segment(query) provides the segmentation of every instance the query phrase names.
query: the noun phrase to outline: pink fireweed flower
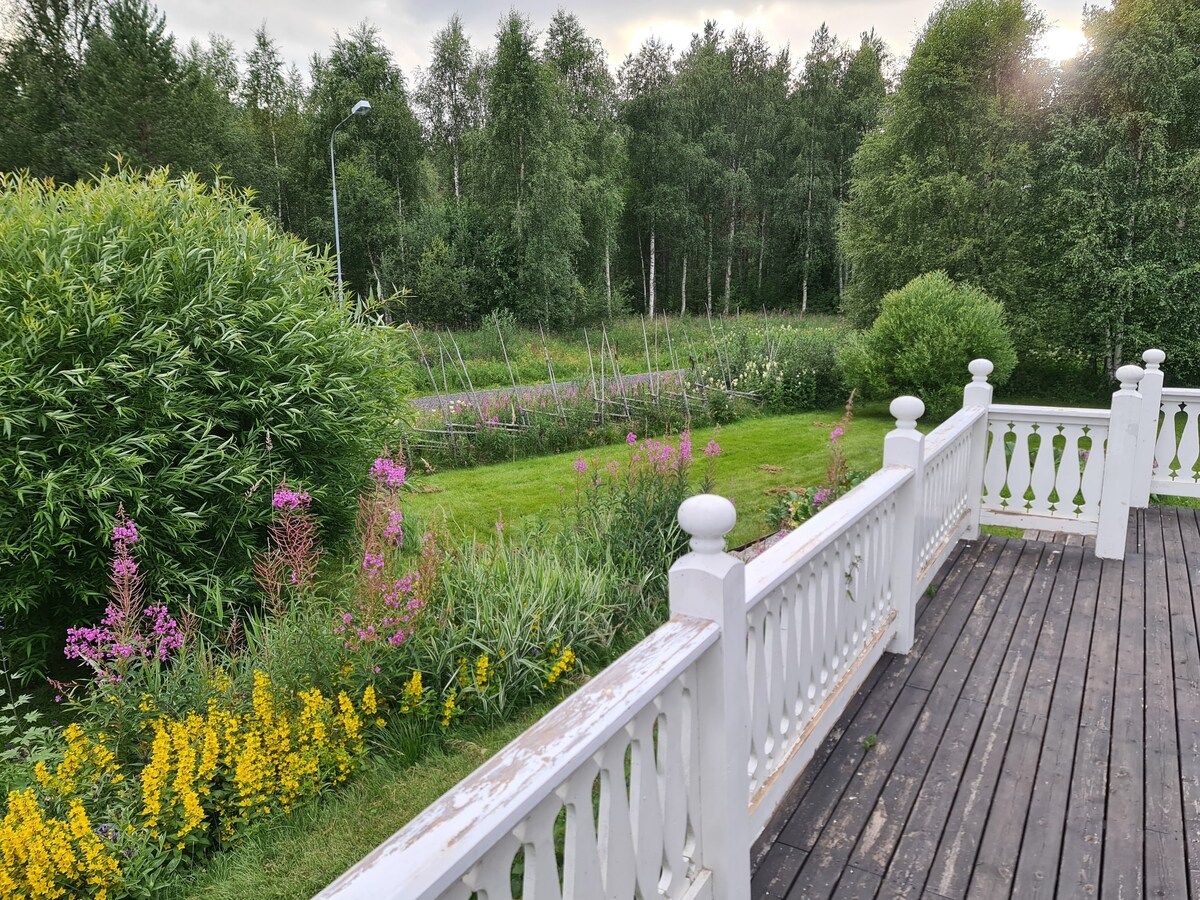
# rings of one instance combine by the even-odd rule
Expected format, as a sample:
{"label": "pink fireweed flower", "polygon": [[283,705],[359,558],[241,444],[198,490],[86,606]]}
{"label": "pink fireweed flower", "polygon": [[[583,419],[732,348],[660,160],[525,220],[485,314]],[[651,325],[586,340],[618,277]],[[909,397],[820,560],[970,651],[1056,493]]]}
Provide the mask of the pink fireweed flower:
{"label": "pink fireweed flower", "polygon": [[406,468],[387,457],[382,457],[376,459],[370,471],[370,477],[378,486],[392,489],[402,487],[406,482]]}
{"label": "pink fireweed flower", "polygon": [[838,444],[838,439],[844,435],[844,430],[841,426],[837,426],[830,434],[830,444]]}
{"label": "pink fireweed flower", "polygon": [[391,510],[388,514],[388,523],[385,529],[385,538],[389,540],[392,544],[398,547],[402,545],[403,541],[403,531],[401,525],[403,518],[403,514],[401,510]]}
{"label": "pink fireweed flower", "polygon": [[137,544],[139,537],[135,523],[131,520],[127,520],[115,526],[112,533],[112,543]]}
{"label": "pink fireweed flower", "polygon": [[307,508],[311,502],[311,496],[305,491],[294,491],[282,486],[273,494],[272,506],[277,509],[298,510]]}
{"label": "pink fireweed flower", "polygon": [[627,434],[626,441],[627,445],[634,446],[637,442],[637,437],[635,433],[631,431]]}
{"label": "pink fireweed flower", "polygon": [[711,458],[721,455],[721,446],[714,440],[710,440],[705,447],[704,454],[706,457]]}
{"label": "pink fireweed flower", "polygon": [[585,473],[588,469],[588,465],[586,461],[581,458],[575,461],[573,465],[574,470],[578,473]]}
{"label": "pink fireweed flower", "polygon": [[682,461],[689,462],[692,460],[692,447],[690,431],[683,431],[680,436],[679,456]]}

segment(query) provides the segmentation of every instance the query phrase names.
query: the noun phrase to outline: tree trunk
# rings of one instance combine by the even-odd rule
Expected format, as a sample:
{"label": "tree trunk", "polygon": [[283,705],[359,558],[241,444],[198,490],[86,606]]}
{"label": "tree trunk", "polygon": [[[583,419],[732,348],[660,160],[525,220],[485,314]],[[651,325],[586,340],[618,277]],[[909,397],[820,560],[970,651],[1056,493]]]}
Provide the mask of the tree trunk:
{"label": "tree trunk", "polygon": [[707,217],[708,233],[708,245],[706,277],[707,289],[707,297],[706,310],[708,315],[711,316],[713,304],[712,270],[713,250],[713,242],[712,219],[711,215]]}
{"label": "tree trunk", "polygon": [[518,134],[518,141],[519,162],[518,181],[518,186],[517,209],[520,210],[523,194],[523,188],[525,176],[525,157],[524,138],[523,134]]}
{"label": "tree trunk", "polygon": [[809,172],[806,201],[805,224],[805,247],[803,269],[802,302],[801,315],[805,314],[807,310],[808,287],[809,283],[812,245],[812,212],[814,185],[814,147],[810,140],[810,153],[808,163]]}
{"label": "tree trunk", "polygon": [[766,209],[764,207],[761,213],[760,222],[760,251],[758,263],[757,284],[757,292],[761,301],[763,272],[766,240]]}
{"label": "tree trunk", "polygon": [[404,215],[403,198],[399,186],[399,180],[397,179],[398,212],[399,222],[399,247],[401,258],[402,271],[407,272],[406,255],[404,237]]}
{"label": "tree trunk", "polygon": [[461,205],[460,178],[460,160],[457,145],[455,143],[452,156],[453,160],[453,182],[456,205]]}
{"label": "tree trunk", "polygon": [[649,263],[649,279],[648,312],[650,318],[653,319],[655,314],[655,295],[656,261],[655,249],[656,235],[655,229],[652,225],[650,232]]}
{"label": "tree trunk", "polygon": [[[841,247],[841,242],[835,240],[835,249],[837,256],[839,306],[844,300],[846,277],[846,266],[845,257]],[[840,211],[845,202],[843,171],[843,164],[839,159],[838,180],[838,217],[840,217]]]}
{"label": "tree trunk", "polygon": [[645,257],[641,243],[640,226],[638,232],[639,260],[641,265],[643,285],[643,297],[644,305],[648,305],[648,287],[646,273]]}
{"label": "tree trunk", "polygon": [[277,196],[277,213],[281,225],[283,225],[282,200],[282,183],[279,177],[280,167],[276,131],[274,125],[274,119],[272,115],[269,120],[269,128],[271,137],[273,154],[274,168],[276,178]]}
{"label": "tree trunk", "polygon": [[724,315],[728,315],[730,311],[731,288],[733,257],[733,249],[735,233],[736,215],[736,197],[731,202],[731,211],[726,263],[723,302]]}
{"label": "tree trunk", "polygon": [[685,253],[683,257],[682,275],[681,282],[681,302],[680,313],[681,317],[685,314],[686,310],[687,271],[688,265],[688,255]]}
{"label": "tree trunk", "polygon": [[605,244],[605,273],[607,315],[611,320],[613,314],[612,299],[611,265],[609,239],[606,233]]}

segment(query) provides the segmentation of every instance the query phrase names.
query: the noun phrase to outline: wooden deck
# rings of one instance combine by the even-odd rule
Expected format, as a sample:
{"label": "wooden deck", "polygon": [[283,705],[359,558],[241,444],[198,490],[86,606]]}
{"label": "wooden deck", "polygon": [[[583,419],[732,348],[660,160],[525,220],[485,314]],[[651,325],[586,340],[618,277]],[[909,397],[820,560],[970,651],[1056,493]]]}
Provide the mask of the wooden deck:
{"label": "wooden deck", "polygon": [[1153,508],[1133,514],[1125,562],[1100,561],[1075,538],[1071,544],[989,537],[959,546],[919,615],[916,648],[908,657],[884,657],[810,764],[755,850],[754,898],[944,898],[1155,897],[1200,900],[1200,558],[1200,526],[1195,509]]}

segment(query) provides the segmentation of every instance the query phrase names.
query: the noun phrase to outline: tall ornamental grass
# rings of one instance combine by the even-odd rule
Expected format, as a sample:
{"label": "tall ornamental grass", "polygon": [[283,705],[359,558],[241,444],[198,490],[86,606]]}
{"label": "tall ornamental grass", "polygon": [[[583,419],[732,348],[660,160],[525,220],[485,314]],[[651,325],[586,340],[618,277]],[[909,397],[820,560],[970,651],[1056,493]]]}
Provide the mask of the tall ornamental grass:
{"label": "tall ornamental grass", "polygon": [[244,196],[159,170],[143,177],[124,171],[87,183],[59,186],[18,175],[0,175],[0,593],[0,610],[20,656],[37,659],[39,644],[102,601],[106,579],[104,545],[109,523],[121,501],[130,517],[156,526],[140,549],[157,600],[183,600],[206,618],[220,618],[224,602],[249,588],[267,517],[255,494],[271,489],[282,472],[309,485],[325,513],[324,534],[335,539],[352,520],[354,486],[370,451],[386,441],[402,404],[390,333],[351,322],[332,299],[329,262],[258,216]]}

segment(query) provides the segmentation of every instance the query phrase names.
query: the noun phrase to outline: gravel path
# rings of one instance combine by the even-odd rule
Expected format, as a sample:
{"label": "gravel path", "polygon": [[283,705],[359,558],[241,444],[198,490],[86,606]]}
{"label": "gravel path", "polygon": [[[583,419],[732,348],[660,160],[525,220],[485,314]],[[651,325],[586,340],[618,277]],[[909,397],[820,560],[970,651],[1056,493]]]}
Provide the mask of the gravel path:
{"label": "gravel path", "polygon": [[[524,397],[534,396],[544,393],[550,393],[553,387],[550,383],[520,386],[514,391],[513,387],[482,390],[475,391],[475,397],[481,402],[488,399],[511,397],[515,392]],[[437,394],[413,398],[410,402],[420,409],[436,411],[441,408],[439,398]],[[469,404],[473,401],[470,393],[463,392],[442,396],[441,400],[447,400],[451,403]],[[646,382],[650,376],[642,373],[621,376],[621,381],[626,387]],[[590,387],[590,380],[557,382],[557,387],[560,391],[565,389]],[[658,374],[662,376],[682,374],[682,369],[676,372],[667,371]],[[614,384],[615,378],[606,378],[606,384]]]}

